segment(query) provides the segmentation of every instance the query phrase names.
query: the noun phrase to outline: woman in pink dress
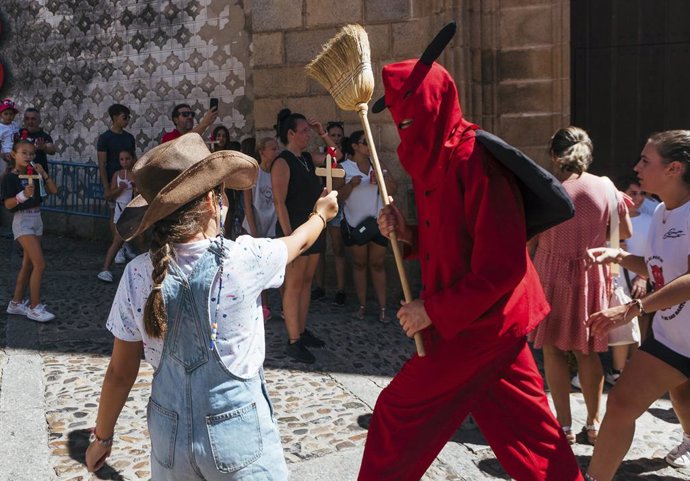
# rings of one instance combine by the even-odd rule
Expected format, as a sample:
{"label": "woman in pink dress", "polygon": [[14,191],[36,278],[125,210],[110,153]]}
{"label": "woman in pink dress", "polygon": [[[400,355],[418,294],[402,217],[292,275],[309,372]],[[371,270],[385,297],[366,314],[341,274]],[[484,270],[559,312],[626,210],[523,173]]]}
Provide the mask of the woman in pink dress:
{"label": "woman in pink dress", "polygon": [[[578,372],[587,409],[587,418],[584,428],[588,442],[592,444],[596,441],[599,422],[599,408],[603,390],[604,374],[598,353],[608,351],[608,337],[593,337],[584,324],[589,315],[607,307],[611,288],[609,269],[602,266],[586,267],[587,249],[604,246],[607,242],[610,211],[608,194],[614,187],[610,180],[586,172],[592,160],[593,145],[586,132],[578,127],[570,126],[555,133],[550,142],[551,171],[572,198],[575,206],[575,217],[542,233],[535,239],[536,247],[534,265],[539,274],[552,311],[529,336],[535,347],[543,349],[546,379],[551,391],[557,418],[569,442],[575,443],[569,399],[570,389],[570,374],[566,353],[572,350],[578,362]],[[630,236],[631,222],[622,195],[618,193],[621,240]]]}

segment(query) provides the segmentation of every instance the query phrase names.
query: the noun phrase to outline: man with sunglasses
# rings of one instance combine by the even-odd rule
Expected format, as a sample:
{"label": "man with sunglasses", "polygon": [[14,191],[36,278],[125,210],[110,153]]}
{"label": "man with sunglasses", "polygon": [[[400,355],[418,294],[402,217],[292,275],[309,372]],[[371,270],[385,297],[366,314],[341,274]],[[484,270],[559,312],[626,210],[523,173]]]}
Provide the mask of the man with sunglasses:
{"label": "man with sunglasses", "polygon": [[195,132],[203,137],[207,129],[214,123],[218,116],[216,107],[209,109],[201,119],[196,127],[194,127],[194,121],[195,113],[188,104],[177,104],[172,111],[172,120],[175,127],[172,131],[165,133],[162,137],[161,144],[177,138],[189,132]]}
{"label": "man with sunglasses", "polygon": [[108,199],[110,195],[110,184],[113,174],[121,168],[119,160],[119,155],[121,151],[126,150],[133,153],[135,152],[135,139],[132,134],[124,130],[128,125],[131,115],[130,109],[122,104],[114,104],[109,107],[108,111],[111,121],[111,127],[105,132],[98,137],[97,146],[97,157],[99,168],[100,179],[103,186],[105,199]]}

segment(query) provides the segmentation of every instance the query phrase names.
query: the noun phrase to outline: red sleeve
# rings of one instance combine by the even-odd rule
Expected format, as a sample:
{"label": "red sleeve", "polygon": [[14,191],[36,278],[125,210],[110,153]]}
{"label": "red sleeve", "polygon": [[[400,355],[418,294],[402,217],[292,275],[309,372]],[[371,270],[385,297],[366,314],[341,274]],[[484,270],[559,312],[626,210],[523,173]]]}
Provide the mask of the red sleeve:
{"label": "red sleeve", "polygon": [[484,160],[475,152],[472,158],[468,160],[463,182],[466,187],[463,200],[469,235],[473,242],[469,262],[469,271],[452,285],[425,298],[425,308],[434,325],[445,339],[451,339],[480,317],[503,297],[512,292],[524,277],[527,267],[526,238],[524,212],[519,191],[511,174],[506,171],[491,158]]}
{"label": "red sleeve", "polygon": [[162,144],[175,139],[179,137],[179,133],[175,130],[174,130],[164,134],[161,139],[161,144]]}

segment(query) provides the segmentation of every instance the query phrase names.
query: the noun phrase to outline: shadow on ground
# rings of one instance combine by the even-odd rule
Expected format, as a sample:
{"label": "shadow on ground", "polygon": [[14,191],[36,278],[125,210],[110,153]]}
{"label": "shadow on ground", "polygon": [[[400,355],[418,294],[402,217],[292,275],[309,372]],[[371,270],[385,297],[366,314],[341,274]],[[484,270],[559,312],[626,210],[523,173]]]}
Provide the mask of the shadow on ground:
{"label": "shadow on ground", "polygon": [[[85,455],[89,442],[90,431],[85,429],[80,429],[69,432],[68,443],[69,456],[74,460],[83,465],[85,465]],[[114,469],[106,463],[101,469],[94,474],[98,480],[102,480],[125,481],[125,478]]]}

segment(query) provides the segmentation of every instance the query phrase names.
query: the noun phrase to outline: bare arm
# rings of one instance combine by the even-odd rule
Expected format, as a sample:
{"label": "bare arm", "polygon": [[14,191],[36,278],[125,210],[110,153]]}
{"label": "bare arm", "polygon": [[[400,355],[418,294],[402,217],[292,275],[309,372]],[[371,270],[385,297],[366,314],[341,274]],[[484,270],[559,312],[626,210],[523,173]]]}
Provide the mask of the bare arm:
{"label": "bare arm", "polygon": [[102,151],[97,151],[97,159],[99,170],[99,174],[102,185],[104,189],[104,197],[108,197],[109,193],[110,183],[110,179],[107,178],[107,171],[106,167],[107,157],[107,153]]}
{"label": "bare arm", "polygon": [[281,156],[274,160],[271,173],[273,196],[277,217],[284,235],[286,236],[292,233],[289,216],[285,202],[287,194],[290,177],[290,172],[288,164]]}
{"label": "bare arm", "polygon": [[626,213],[624,217],[620,218],[619,225],[620,235],[620,239],[622,240],[630,238],[632,235],[633,231],[631,219],[628,211],[626,209]]}
{"label": "bare arm", "polygon": [[292,261],[310,247],[317,239],[326,226],[326,222],[332,219],[336,215],[338,210],[337,201],[337,192],[327,193],[326,189],[324,189],[321,196],[317,201],[313,210],[316,214],[309,217],[309,219],[298,227],[288,236],[279,239],[286,244],[288,252],[288,263]]}
{"label": "bare arm", "polygon": [[[640,300],[645,312],[652,312],[674,306],[684,302],[690,299],[690,255],[688,258],[688,272],[670,282],[663,287]],[[611,329],[619,325],[627,323],[640,314],[640,304],[634,303],[629,303],[625,305],[613,307],[593,314],[588,319],[586,323],[595,335],[600,336],[606,335]]]}
{"label": "bare arm", "polygon": [[[138,374],[143,346],[143,342],[127,342],[115,338],[112,355],[103,383],[100,399],[96,424],[96,435],[103,440],[113,436],[115,425],[121,411],[124,406]],[[91,471],[99,470],[111,450],[96,442],[89,445],[86,455],[87,468]]]}
{"label": "bare arm", "polygon": [[246,217],[249,229],[249,234],[253,237],[257,237],[257,230],[254,216],[253,205],[253,196],[252,189],[248,189],[243,191],[245,211],[245,217]]}
{"label": "bare arm", "polygon": [[613,262],[617,263],[626,269],[640,275],[647,275],[647,270],[644,258],[645,257],[633,255],[622,249],[617,249],[603,247],[599,248],[589,249],[587,252],[588,258],[588,262],[593,263],[605,264]]}
{"label": "bare arm", "polygon": [[200,120],[196,127],[194,127],[191,131],[203,136],[207,129],[214,123],[218,116],[217,109],[213,108],[208,110],[205,114]]}
{"label": "bare arm", "polygon": [[45,183],[46,188],[48,193],[53,194],[57,193],[58,189],[53,179],[48,176],[48,174],[43,167],[39,164],[34,164],[37,171],[42,177]]}

